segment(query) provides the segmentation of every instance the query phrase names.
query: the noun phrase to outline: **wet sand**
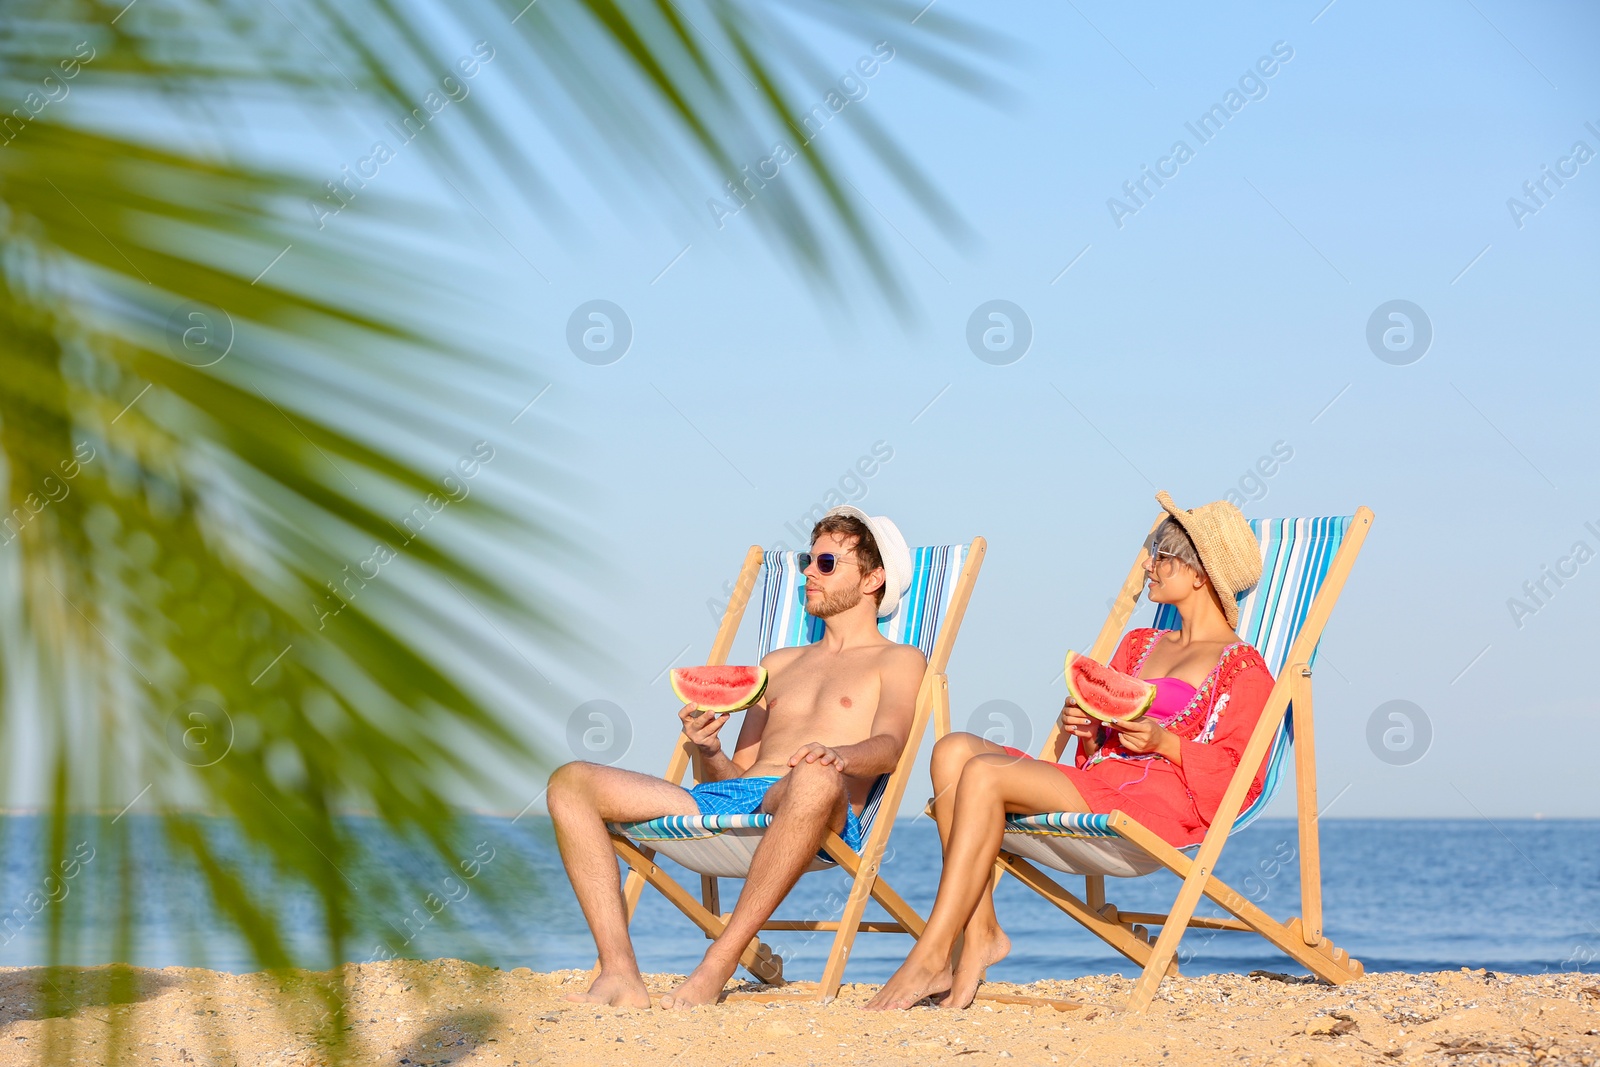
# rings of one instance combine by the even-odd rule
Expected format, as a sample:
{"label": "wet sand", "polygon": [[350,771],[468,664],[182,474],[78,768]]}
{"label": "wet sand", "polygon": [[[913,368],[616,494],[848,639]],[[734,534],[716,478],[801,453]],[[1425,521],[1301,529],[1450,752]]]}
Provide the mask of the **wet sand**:
{"label": "wet sand", "polygon": [[[311,982],[342,981],[349,994],[348,1062],[423,1067],[435,1065],[607,1065],[971,1063],[998,1061],[1071,1067],[1122,1064],[1374,1065],[1600,1065],[1600,974],[1513,976],[1474,971],[1372,974],[1337,988],[1284,976],[1217,975],[1168,979],[1148,1013],[1134,1017],[1117,1009],[1132,980],[1116,975],[1017,986],[992,983],[985,990],[1075,1000],[1079,1010],[983,1003],[962,1012],[924,1006],[889,1015],[858,1010],[877,986],[848,984],[834,1003],[736,1001],[686,1012],[598,1008],[565,1002],[562,995],[586,988],[587,972],[500,971],[449,960],[352,965],[327,975],[235,975],[198,969],[135,970],[135,1002],[110,1008],[105,969],[91,969],[56,978],[66,1005],[53,1014],[31,994],[38,972],[0,969],[0,1064],[38,1064],[52,1043],[61,1063],[100,1064],[116,1061],[139,1064],[298,1067],[336,1062],[312,1037],[329,1020]],[[679,976],[651,975],[646,980],[656,994],[672,988]],[[729,990],[755,988],[736,979]]]}

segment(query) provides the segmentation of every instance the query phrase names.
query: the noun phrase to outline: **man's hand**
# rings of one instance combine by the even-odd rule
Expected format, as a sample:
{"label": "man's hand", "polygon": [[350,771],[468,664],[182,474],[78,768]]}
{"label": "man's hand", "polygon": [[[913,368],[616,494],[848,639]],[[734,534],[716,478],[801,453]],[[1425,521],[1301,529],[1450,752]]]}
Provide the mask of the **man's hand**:
{"label": "man's hand", "polygon": [[728,713],[701,714],[696,715],[696,704],[685,704],[679,715],[685,736],[705,754],[710,755],[722,752],[722,743],[717,735],[730,717]]}
{"label": "man's hand", "polygon": [[817,763],[832,767],[844,775],[849,773],[844,756],[834,749],[818,743],[809,743],[798,750],[789,761],[790,768],[797,766],[800,762]]}
{"label": "man's hand", "polygon": [[1147,717],[1142,717],[1131,722],[1109,724],[1118,733],[1121,746],[1128,752],[1136,754],[1159,754],[1176,764],[1181,763],[1180,738]]}

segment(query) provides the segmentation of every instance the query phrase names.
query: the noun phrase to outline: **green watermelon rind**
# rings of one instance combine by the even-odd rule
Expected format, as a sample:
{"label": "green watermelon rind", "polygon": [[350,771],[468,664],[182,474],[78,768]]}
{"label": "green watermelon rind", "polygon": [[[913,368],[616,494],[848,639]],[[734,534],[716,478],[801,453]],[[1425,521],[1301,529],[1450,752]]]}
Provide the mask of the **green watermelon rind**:
{"label": "green watermelon rind", "polygon": [[[746,710],[760,700],[764,694],[770,679],[766,668],[755,666],[747,669],[757,671],[758,679],[754,686],[732,703],[718,704],[702,703],[693,696],[686,694],[680,686],[680,681],[690,681],[683,675],[687,672],[707,669],[705,667],[675,668],[669,672],[669,682],[674,693],[683,703],[695,705],[695,715],[706,713],[728,714]],[[715,669],[724,669],[720,664]]]}
{"label": "green watermelon rind", "polygon": [[1104,670],[1130,678],[1091,658],[1069,650],[1066,655],[1064,674],[1069,692],[1078,706],[1087,714],[1105,723],[1130,723],[1143,716],[1153,703],[1157,692],[1155,685],[1136,678],[1130,679],[1144,685],[1146,689],[1144,699],[1136,702],[1127,710],[1118,714],[1109,713],[1092,705],[1073,683],[1073,665],[1075,660],[1082,659]]}

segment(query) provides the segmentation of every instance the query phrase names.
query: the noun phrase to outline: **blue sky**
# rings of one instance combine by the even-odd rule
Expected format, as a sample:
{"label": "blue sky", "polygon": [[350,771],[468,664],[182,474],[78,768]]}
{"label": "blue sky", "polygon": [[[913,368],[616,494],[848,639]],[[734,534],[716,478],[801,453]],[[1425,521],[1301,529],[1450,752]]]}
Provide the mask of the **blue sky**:
{"label": "blue sky", "polygon": [[[513,430],[554,444],[573,481],[568,514],[601,560],[564,578],[614,659],[607,668],[544,663],[562,687],[505,680],[507,695],[563,756],[568,715],[587,700],[610,700],[628,716],[632,740],[621,765],[659,773],[677,725],[663,669],[702,659],[716,627],[708,608],[750,544],[794,543],[785,528],[876,446],[888,451],[857,503],[892,516],[915,544],[988,537],[989,556],[949,670],[955,722],[997,699],[1023,708],[1036,744],[1061,704],[1061,653],[1090,642],[1155,510],[1158,487],[1189,506],[1237,492],[1249,516],[1348,513],[1364,503],[1378,519],[1324,640],[1316,690],[1320,773],[1328,816],[1598,816],[1600,797],[1583,776],[1600,729],[1583,675],[1600,595],[1600,559],[1576,561],[1577,542],[1600,554],[1600,439],[1595,426],[1600,158],[1579,163],[1573,146],[1600,154],[1600,90],[1592,54],[1600,12],[1581,4],[1323,2],[1131,9],[1107,3],[987,5],[941,0],[936,10],[977,20],[1019,43],[993,70],[1012,95],[999,105],[965,96],[896,57],[822,133],[907,284],[914,309],[904,323],[862,287],[844,305],[819,299],[764,243],[749,212],[715,221],[716,180],[674,205],[553,168],[572,192],[576,235],[560,238],[509,195],[487,209],[493,229],[443,192],[458,248],[504,281],[488,333],[551,385]],[[972,228],[972,242],[951,242],[867,159],[855,136],[865,114],[895,135]],[[605,366],[579,360],[566,344],[568,317],[595,298],[622,307],[633,332],[627,355]],[[1005,366],[979,360],[966,341],[968,317],[991,299],[1021,307],[1033,331],[1027,354]],[[1368,720],[1394,699],[1422,708],[1433,738],[1419,760],[1389,764],[1368,746]],[[1367,342],[1369,318],[1395,299],[1420,307],[1433,336],[1422,358],[1384,362]],[[873,41],[831,37],[815,42],[839,72],[873,51]],[[1233,90],[1243,105],[1205,142],[1187,128]],[[1160,165],[1170,176],[1129,215],[1123,184]],[[497,67],[489,66],[462,107],[495,106]],[[1544,169],[1568,172],[1532,202],[1522,187]],[[1292,454],[1265,479],[1250,473],[1274,449]],[[1570,574],[1530,599],[1547,566]],[[504,397],[503,424],[530,398]],[[1181,139],[1193,158],[1162,163]]]}

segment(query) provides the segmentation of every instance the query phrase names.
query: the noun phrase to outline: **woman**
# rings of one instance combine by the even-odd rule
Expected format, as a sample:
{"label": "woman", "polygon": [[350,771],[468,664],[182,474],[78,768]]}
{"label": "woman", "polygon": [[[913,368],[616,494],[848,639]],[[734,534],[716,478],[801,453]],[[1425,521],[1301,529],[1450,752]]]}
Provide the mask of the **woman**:
{"label": "woman", "polygon": [[[1150,601],[1175,606],[1182,624],[1177,630],[1136,629],[1126,634],[1109,665],[1153,682],[1159,692],[1148,714],[1127,724],[1101,724],[1082,711],[1069,695],[1059,718],[1062,746],[1069,735],[1079,740],[1072,764],[1041,762],[968,733],[950,733],[935,746],[931,769],[935,789],[934,812],[945,854],[937,899],[925,930],[904,963],[866,1007],[873,1009],[908,1008],[925,997],[942,995],[941,1007],[969,1006],[987,967],[1003,958],[1011,947],[993,911],[991,873],[1002,842],[1005,813],[1124,811],[1177,847],[1202,840],[1274,684],[1260,653],[1237,637],[1237,595],[1253,587],[1262,571],[1259,545],[1239,509],[1224,500],[1182,511],[1163,490],[1156,497],[1168,514],[1152,535],[1145,567]],[[1265,760],[1247,796],[1246,805],[1261,791]],[[958,935],[962,948],[952,963]]]}

